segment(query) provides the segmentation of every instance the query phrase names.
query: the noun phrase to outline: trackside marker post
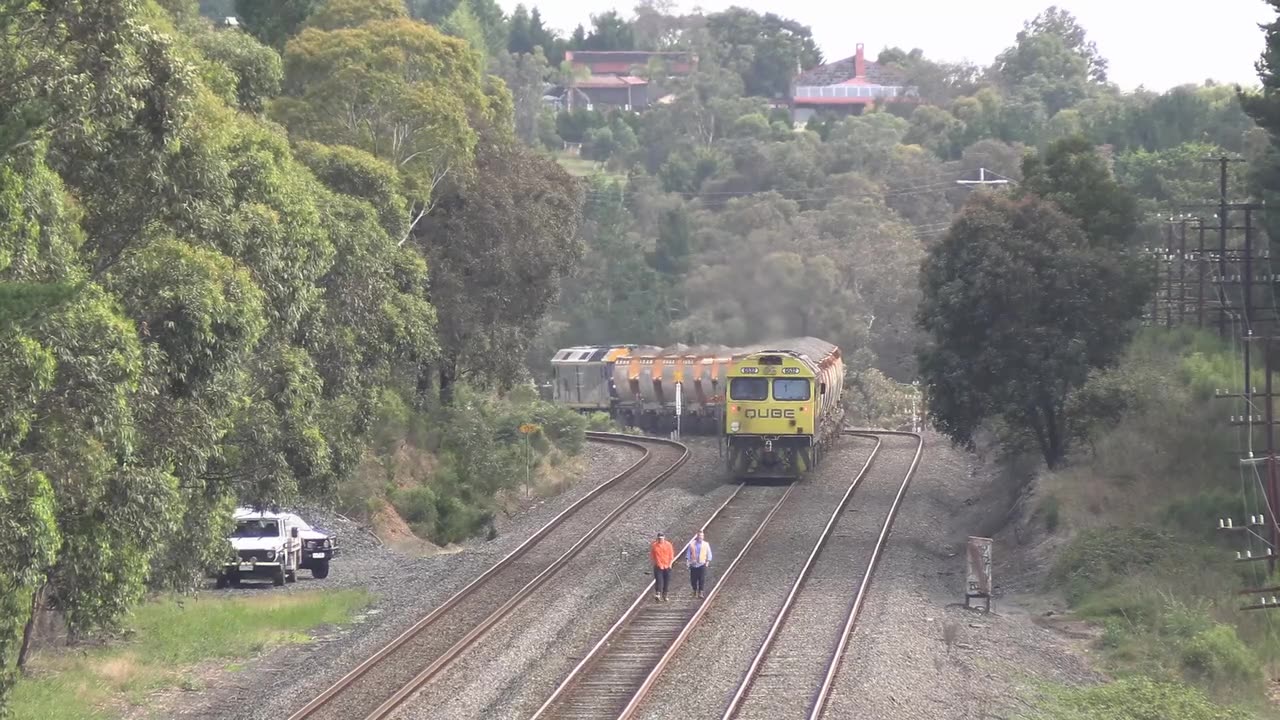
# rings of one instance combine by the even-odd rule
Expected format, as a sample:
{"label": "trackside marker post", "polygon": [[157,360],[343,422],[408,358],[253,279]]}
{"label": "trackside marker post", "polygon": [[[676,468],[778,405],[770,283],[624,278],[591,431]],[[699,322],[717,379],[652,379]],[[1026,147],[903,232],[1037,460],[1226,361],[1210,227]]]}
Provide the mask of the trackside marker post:
{"label": "trackside marker post", "polygon": [[966,584],[965,607],[969,609],[971,600],[980,598],[985,600],[985,612],[989,613],[991,608],[992,582],[992,538],[970,536],[967,543],[966,562],[967,577]]}

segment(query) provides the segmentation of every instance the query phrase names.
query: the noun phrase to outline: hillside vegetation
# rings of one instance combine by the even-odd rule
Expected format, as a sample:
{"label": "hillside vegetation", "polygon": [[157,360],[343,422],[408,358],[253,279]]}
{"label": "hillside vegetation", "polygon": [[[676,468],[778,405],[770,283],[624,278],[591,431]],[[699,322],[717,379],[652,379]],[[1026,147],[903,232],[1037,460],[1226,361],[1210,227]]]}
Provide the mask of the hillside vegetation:
{"label": "hillside vegetation", "polygon": [[[1280,639],[1274,619],[1263,612],[1240,612],[1237,607],[1257,600],[1237,594],[1239,589],[1277,584],[1264,563],[1233,564],[1236,551],[1261,552],[1262,545],[1239,534],[1217,532],[1219,517],[1243,518],[1264,510],[1254,472],[1236,467],[1243,435],[1223,422],[1232,407],[1214,393],[1241,384],[1241,359],[1231,346],[1204,332],[1149,330],[1140,335],[1116,366],[1094,376],[1081,390],[1082,397],[1105,396],[1116,400],[1114,419],[1094,421],[1070,466],[1041,476],[1035,484],[1031,533],[1054,552],[1044,577],[1045,587],[1061,592],[1074,613],[1098,623],[1103,631],[1097,643],[1105,670],[1148,689],[1147,679],[1169,688],[1187,682],[1217,701],[1265,712],[1269,680],[1280,668]],[[1168,689],[1164,703],[1193,702],[1194,691]],[[1134,703],[1152,692],[1134,690]],[[1190,714],[1186,717],[1228,717]]]}
{"label": "hillside vegetation", "polygon": [[[56,612],[66,622],[72,643],[120,628],[147,595],[193,588],[224,550],[231,508],[287,504],[305,496],[373,521],[392,513],[422,540],[440,545],[492,535],[495,518],[518,498],[526,462],[536,464],[534,485],[550,493],[574,468],[587,425],[604,426],[538,400],[532,390],[553,348],[601,342],[740,344],[779,335],[818,335],[840,344],[850,372],[848,400],[860,422],[894,419],[905,401],[898,384],[921,379],[937,425],[961,441],[993,428],[1011,451],[1038,454],[1054,471],[1044,479],[1055,532],[1079,534],[1055,574],[1082,612],[1128,623],[1107,625],[1114,658],[1151,675],[1259,693],[1261,679],[1242,670],[1252,656],[1271,659],[1270,638],[1195,602],[1209,591],[1158,599],[1117,579],[1108,548],[1179,541],[1201,550],[1181,555],[1191,563],[1211,546],[1194,535],[1205,509],[1235,500],[1229,489],[1194,484],[1191,468],[1222,474],[1206,443],[1209,416],[1192,415],[1198,395],[1186,395],[1187,436],[1176,446],[1162,414],[1180,412],[1179,393],[1201,393],[1221,348],[1189,354],[1203,343],[1145,336],[1130,346],[1149,289],[1134,253],[1158,228],[1157,215],[1217,192],[1213,171],[1200,159],[1226,152],[1249,160],[1232,166],[1231,186],[1269,198],[1280,187],[1276,78],[1264,62],[1263,90],[1241,101],[1234,88],[1209,83],[1127,94],[1108,82],[1106,59],[1069,12],[1047,7],[986,66],[937,62],[920,49],[885,48],[871,59],[901,83],[919,88],[920,105],[878,104],[851,118],[821,112],[797,128],[771,101],[823,59],[809,29],[787,18],[735,9],[675,15],[662,3],[643,2],[631,16],[606,12],[561,38],[528,6],[507,14],[493,0],[0,0],[0,715],[30,647],[23,638],[34,612]],[[700,61],[678,78],[646,69],[659,102],[641,111],[556,111],[543,95],[575,73],[567,50],[692,51]],[[1143,436],[1151,463],[1185,477],[1160,486],[1164,515],[1102,503],[1101,527],[1085,530],[1091,494],[1138,474],[1107,442]],[[1012,180],[1006,191],[973,191],[955,182],[981,168]],[[1133,378],[1155,373],[1171,390],[1159,395]],[[536,423],[526,456],[521,424]]]}

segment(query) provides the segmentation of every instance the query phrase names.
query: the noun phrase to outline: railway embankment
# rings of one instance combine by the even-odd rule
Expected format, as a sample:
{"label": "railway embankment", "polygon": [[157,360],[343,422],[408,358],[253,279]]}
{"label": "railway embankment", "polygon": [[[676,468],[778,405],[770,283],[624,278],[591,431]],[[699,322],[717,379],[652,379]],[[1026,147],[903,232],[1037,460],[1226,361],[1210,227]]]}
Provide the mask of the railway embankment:
{"label": "railway embankment", "polygon": [[[1278,643],[1271,611],[1240,611],[1249,600],[1239,589],[1271,585],[1265,562],[1235,563],[1236,551],[1260,550],[1259,539],[1216,531],[1219,516],[1246,517],[1257,510],[1256,478],[1236,465],[1248,439],[1225,421],[1241,402],[1215,398],[1216,390],[1242,384],[1232,349],[1209,337],[1141,335],[1117,367],[1091,379],[1079,399],[1113,403],[1111,417],[1088,428],[1064,467],[1049,472],[1038,461],[1012,461],[991,442],[983,442],[977,455],[954,451],[945,438],[930,433],[931,447],[896,527],[860,629],[850,647],[849,672],[843,674],[829,717],[855,709],[863,717],[899,717],[909,707],[938,718],[1176,717],[1198,719],[1274,717]],[[963,596],[965,536],[970,534],[994,537],[995,612],[987,618],[954,606]]]}

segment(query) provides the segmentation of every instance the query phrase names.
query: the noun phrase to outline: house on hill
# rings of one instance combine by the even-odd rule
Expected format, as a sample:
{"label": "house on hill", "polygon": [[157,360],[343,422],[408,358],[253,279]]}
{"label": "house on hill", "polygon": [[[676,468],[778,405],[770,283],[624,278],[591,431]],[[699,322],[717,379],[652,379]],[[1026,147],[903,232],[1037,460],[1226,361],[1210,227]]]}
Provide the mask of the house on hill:
{"label": "house on hill", "polygon": [[921,102],[917,89],[905,85],[903,79],[895,69],[864,59],[864,44],[858,43],[854,56],[813,68],[796,76],[791,84],[790,103],[793,123],[802,127],[815,114],[823,109],[843,115],[860,115],[867,106],[878,102],[894,104],[898,103],[913,104]]}
{"label": "house on hill", "polygon": [[572,78],[568,87],[557,88],[556,92],[566,109],[593,109],[602,111],[613,108],[641,111],[661,99],[651,96],[651,84],[645,76],[651,76],[651,71],[661,72],[667,77],[685,77],[696,68],[697,56],[691,53],[677,52],[613,51],[567,51],[564,58],[572,70]]}

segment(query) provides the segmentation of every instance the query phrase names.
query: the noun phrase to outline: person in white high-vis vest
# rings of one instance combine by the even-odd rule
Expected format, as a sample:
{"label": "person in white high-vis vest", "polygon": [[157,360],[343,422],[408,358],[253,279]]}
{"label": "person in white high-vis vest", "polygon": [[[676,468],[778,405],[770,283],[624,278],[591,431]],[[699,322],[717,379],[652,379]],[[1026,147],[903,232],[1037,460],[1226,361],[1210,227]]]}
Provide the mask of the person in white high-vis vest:
{"label": "person in white high-vis vest", "polygon": [[690,573],[690,580],[694,597],[699,598],[703,597],[706,570],[712,559],[712,551],[710,545],[705,539],[703,531],[699,530],[694,538],[690,543],[686,554],[686,558]]}

